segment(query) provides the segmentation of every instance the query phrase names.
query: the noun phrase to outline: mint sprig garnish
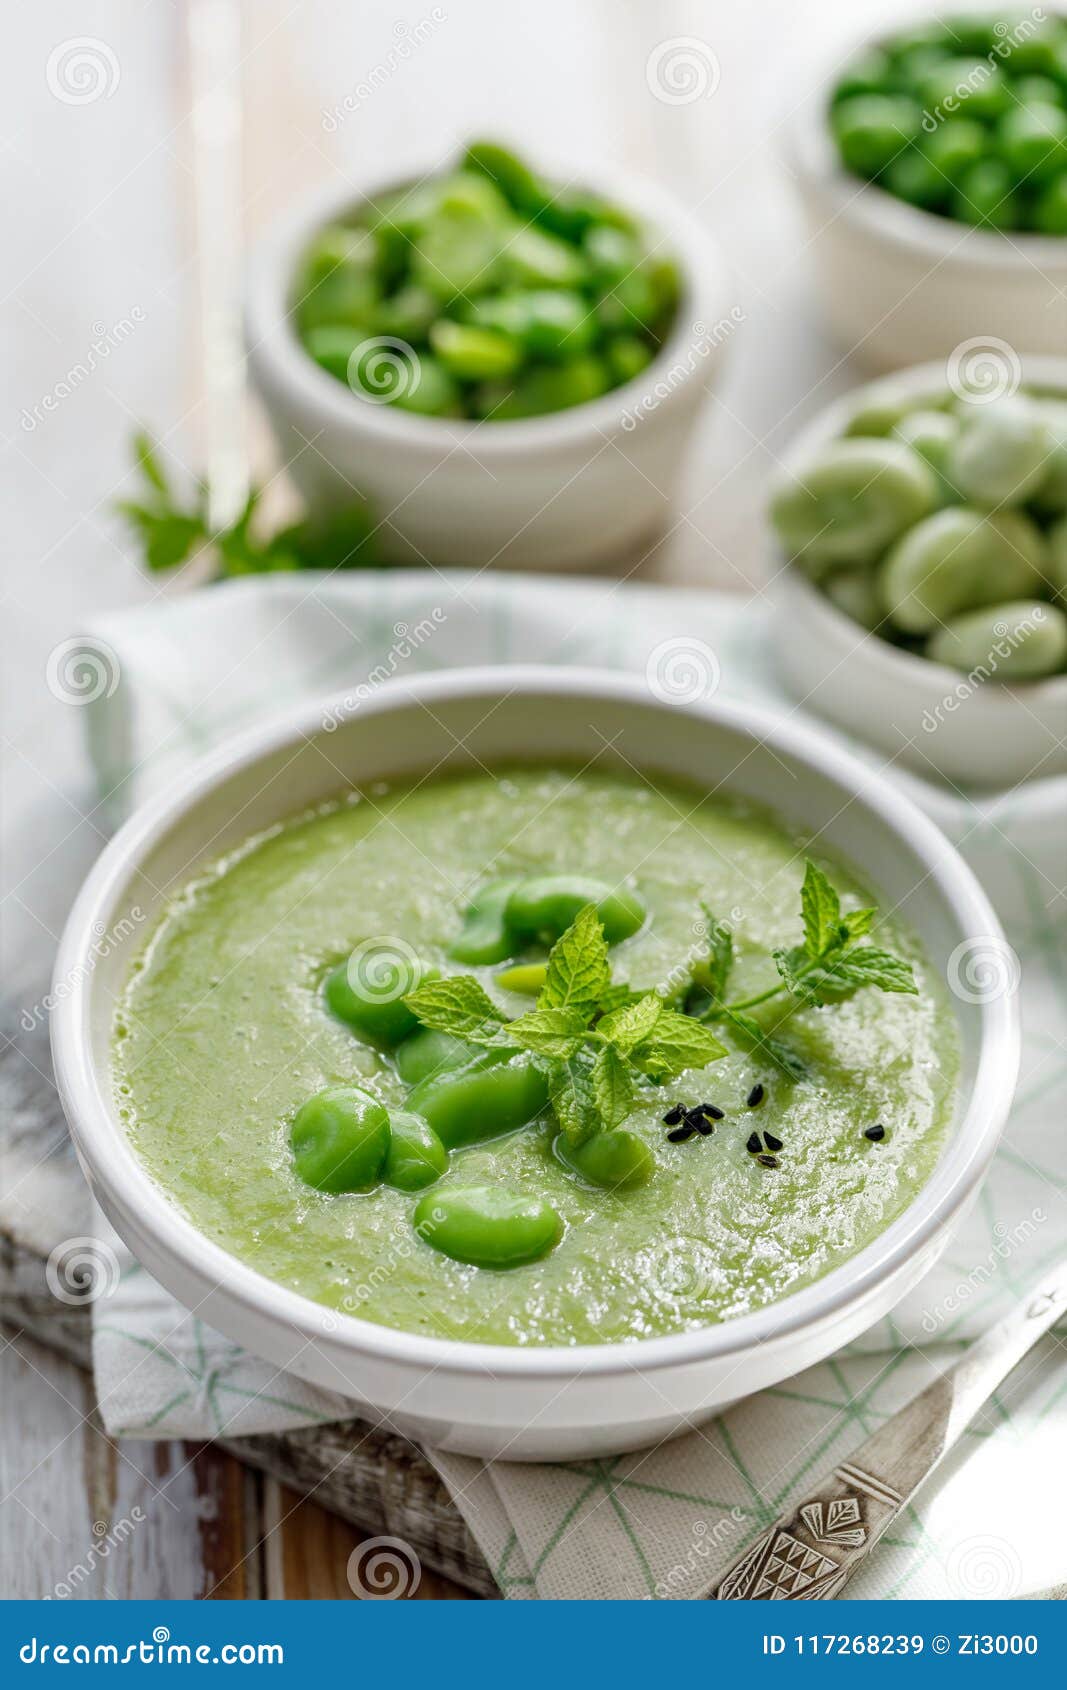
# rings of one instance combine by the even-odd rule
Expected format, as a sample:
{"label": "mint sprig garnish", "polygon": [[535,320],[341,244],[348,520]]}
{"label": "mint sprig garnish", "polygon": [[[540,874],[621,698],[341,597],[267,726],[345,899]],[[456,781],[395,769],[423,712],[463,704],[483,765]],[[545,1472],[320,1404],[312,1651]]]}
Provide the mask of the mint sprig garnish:
{"label": "mint sprig garnish", "polygon": [[918,994],[911,964],[888,950],[865,942],[878,914],[873,906],[842,913],[839,895],[824,872],[807,859],[800,904],[804,937],[800,945],[776,948],[772,954],[780,978],[777,984],[746,998],[729,1001],[725,995],[734,959],[731,931],[705,910],[712,936],[709,957],[695,966],[692,978],[707,1000],[696,1016],[703,1024],[724,1019],[791,1078],[802,1078],[807,1070],[804,1061],[788,1042],[766,1032],[748,1011],[787,992],[797,1005],[816,1008],[847,998],[868,986],[890,993]]}
{"label": "mint sprig garnish", "polygon": [[546,1075],[551,1105],[560,1127],[572,1145],[579,1146],[598,1132],[618,1126],[631,1111],[642,1080],[661,1082],[722,1057],[727,1051],[709,1027],[668,1007],[656,992],[637,994],[612,987],[607,943],[594,904],[586,905],[550,950],[545,981],[533,1010],[508,1022],[472,975],[426,982],[404,1000],[423,1025],[494,1048],[509,1043],[528,1053]]}

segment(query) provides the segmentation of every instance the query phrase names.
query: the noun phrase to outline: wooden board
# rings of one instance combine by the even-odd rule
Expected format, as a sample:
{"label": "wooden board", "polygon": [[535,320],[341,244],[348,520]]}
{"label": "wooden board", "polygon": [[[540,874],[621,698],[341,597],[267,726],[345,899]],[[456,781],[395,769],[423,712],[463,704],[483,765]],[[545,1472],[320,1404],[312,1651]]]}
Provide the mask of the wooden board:
{"label": "wooden board", "polygon": [[[365,1534],[399,1537],[412,1546],[425,1571],[412,1595],[424,1598],[498,1595],[484,1558],[436,1474],[415,1446],[358,1420],[286,1433],[228,1440],[198,1448],[177,1443],[115,1445],[93,1421],[90,1378],[90,1309],[59,1302],[48,1289],[44,1267],[55,1244],[91,1231],[89,1194],[72,1150],[54,1086],[44,1022],[9,1025],[0,1050],[0,1315],[18,1355],[11,1387],[17,1390],[20,1374],[46,1378],[64,1404],[84,1445],[86,1522],[67,1559],[74,1566],[82,1538],[123,1513],[130,1472],[155,1467],[154,1494],[164,1493],[174,1473],[195,1501],[200,1589],[178,1588],[162,1567],[152,1588],[122,1586],[120,1594],[222,1597],[353,1595],[346,1578],[347,1558]],[[39,1596],[64,1579],[67,1564],[57,1548],[46,1562],[52,1576],[41,1586],[18,1593]],[[66,1515],[43,1528],[58,1543]]]}

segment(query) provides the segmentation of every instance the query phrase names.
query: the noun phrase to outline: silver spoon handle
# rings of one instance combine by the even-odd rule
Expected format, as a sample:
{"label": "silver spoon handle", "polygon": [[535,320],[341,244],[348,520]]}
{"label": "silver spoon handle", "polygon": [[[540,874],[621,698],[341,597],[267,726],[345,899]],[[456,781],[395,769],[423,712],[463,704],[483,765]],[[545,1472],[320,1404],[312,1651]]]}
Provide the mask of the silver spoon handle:
{"label": "silver spoon handle", "polygon": [[782,1517],[704,1594],[707,1599],[806,1600],[834,1598],[922,1482],[937,1465],[994,1390],[1067,1307],[1067,1260],[1044,1274],[1015,1310],[978,1339],[955,1366],[937,1378],[836,1468],[819,1489]]}

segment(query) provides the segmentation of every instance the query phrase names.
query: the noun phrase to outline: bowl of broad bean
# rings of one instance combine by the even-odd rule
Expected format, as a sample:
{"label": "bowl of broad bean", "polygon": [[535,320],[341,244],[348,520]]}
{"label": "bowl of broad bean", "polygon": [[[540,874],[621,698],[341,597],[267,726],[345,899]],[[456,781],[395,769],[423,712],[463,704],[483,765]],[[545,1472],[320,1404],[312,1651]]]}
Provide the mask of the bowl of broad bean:
{"label": "bowl of broad bean", "polygon": [[714,243],[695,218],[663,192],[627,177],[574,167],[544,174],[496,142],[473,142],[455,157],[420,174],[347,183],[300,206],[273,229],[251,263],[245,307],[250,368],[292,476],[307,499],[319,508],[364,494],[377,514],[383,553],[390,561],[556,568],[590,565],[655,539],[665,522],[685,447],[742,311],[731,300],[726,272]]}
{"label": "bowl of broad bean", "polygon": [[864,35],[816,67],[788,128],[787,161],[808,222],[810,252],[828,321],[834,333],[868,365],[889,370],[947,353],[965,340],[993,336],[1023,353],[1054,355],[1067,346],[1067,17],[1041,8],[1028,14],[992,9],[909,18]]}
{"label": "bowl of broad bean", "polygon": [[793,444],[768,509],[778,569],[776,643],[785,679],[807,705],[922,773],[992,787],[1067,771],[1067,359],[1029,359],[1008,376],[1002,366],[923,365],[854,391],[819,415]]}

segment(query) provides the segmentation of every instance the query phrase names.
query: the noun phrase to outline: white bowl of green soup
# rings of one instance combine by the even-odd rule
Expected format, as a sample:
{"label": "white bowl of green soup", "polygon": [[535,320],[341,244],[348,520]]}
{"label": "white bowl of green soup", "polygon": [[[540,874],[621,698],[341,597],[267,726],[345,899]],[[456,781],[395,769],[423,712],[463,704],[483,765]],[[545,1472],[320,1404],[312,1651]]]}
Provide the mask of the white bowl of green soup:
{"label": "white bowl of green soup", "polygon": [[636,1448],[671,1436],[828,1354],[885,1314],[931,1265],[980,1184],[1008,1109],[1018,1058],[1012,995],[984,988],[983,957],[1009,952],[985,895],[943,835],[878,777],[803,728],[734,704],[665,702],[640,681],[601,672],[513,668],[460,671],[384,685],[367,698],[331,701],[233,743],[132,819],[107,849],[79,897],[60,948],[54,1040],[58,1080],[81,1160],[103,1208],[148,1271],[208,1322],[271,1362],[348,1396],[404,1434],[457,1451],[508,1459],[570,1458]]}

